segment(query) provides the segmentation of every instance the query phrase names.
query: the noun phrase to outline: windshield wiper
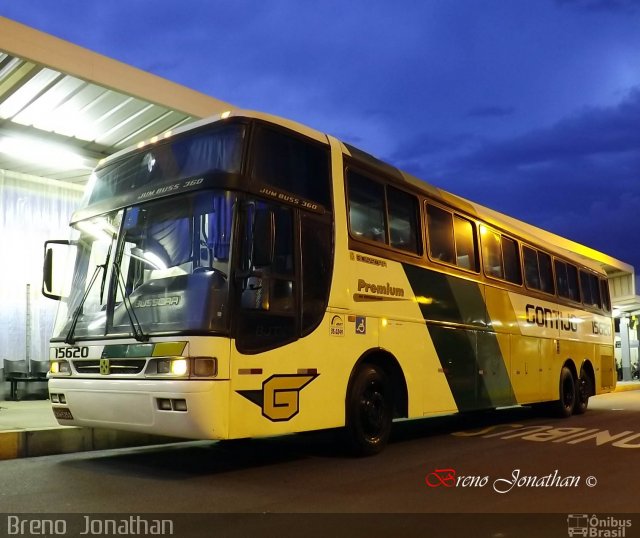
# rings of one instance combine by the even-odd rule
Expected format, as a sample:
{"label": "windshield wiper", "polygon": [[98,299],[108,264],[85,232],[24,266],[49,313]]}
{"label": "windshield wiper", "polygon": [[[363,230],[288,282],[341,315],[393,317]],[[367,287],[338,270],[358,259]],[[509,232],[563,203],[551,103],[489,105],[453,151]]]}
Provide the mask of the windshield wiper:
{"label": "windshield wiper", "polygon": [[122,296],[122,303],[124,304],[125,310],[128,316],[134,338],[138,341],[143,342],[148,341],[149,337],[143,330],[137,317],[133,306],[129,298],[125,293],[125,283],[121,271],[119,262],[114,262],[114,266],[116,273],[116,279],[118,287]]}
{"label": "windshield wiper", "polygon": [[106,267],[108,265],[110,258],[113,245],[113,241],[111,241],[106,257],[104,265],[105,269],[102,280],[101,284],[100,293],[100,304],[104,303],[103,302],[104,292],[106,281],[107,274]]}
{"label": "windshield wiper", "polygon": [[74,312],[71,324],[64,341],[66,344],[71,345],[75,344],[74,333],[85,303],[94,284],[101,269],[106,272],[107,263],[97,265],[83,296],[78,306]]}

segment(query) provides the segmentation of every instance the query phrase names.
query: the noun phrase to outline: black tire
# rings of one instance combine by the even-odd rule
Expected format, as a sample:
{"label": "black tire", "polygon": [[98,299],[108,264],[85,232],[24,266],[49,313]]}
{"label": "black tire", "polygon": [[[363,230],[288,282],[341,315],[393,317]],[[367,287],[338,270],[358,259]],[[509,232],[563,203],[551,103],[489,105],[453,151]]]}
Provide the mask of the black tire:
{"label": "black tire", "polygon": [[575,414],[584,414],[588,408],[589,396],[593,393],[592,386],[592,381],[589,375],[582,369],[577,383],[576,390],[576,400],[573,412]]}
{"label": "black tire", "polygon": [[356,456],[370,456],[379,453],[386,445],[390,435],[393,415],[392,396],[391,387],[386,375],[382,369],[375,365],[365,364],[359,366],[354,376],[346,402],[346,432],[347,440],[351,453]]}
{"label": "black tire", "polygon": [[572,415],[576,406],[577,393],[575,380],[569,368],[563,367],[560,374],[559,391],[559,400],[555,404],[557,415],[563,418],[567,418]]}

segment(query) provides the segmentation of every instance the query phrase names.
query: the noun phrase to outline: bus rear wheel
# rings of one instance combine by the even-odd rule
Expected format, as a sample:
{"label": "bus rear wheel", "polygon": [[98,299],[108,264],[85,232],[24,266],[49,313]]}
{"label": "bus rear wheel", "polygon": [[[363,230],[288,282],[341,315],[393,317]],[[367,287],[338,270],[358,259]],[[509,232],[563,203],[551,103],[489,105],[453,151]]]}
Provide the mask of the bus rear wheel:
{"label": "bus rear wheel", "polygon": [[557,414],[561,417],[566,418],[572,415],[576,406],[577,392],[573,375],[570,369],[566,367],[563,367],[560,374],[559,391],[559,399],[556,403]]}
{"label": "bus rear wheel", "polygon": [[574,414],[582,414],[586,412],[588,405],[589,398],[592,393],[592,384],[590,376],[585,370],[581,370],[580,376],[577,383],[576,390],[576,401],[574,409]]}
{"label": "bus rear wheel", "polygon": [[346,402],[346,430],[347,440],[351,453],[356,456],[369,456],[379,453],[385,446],[390,436],[393,413],[391,386],[385,373],[380,367],[370,364],[363,364],[356,370]]}

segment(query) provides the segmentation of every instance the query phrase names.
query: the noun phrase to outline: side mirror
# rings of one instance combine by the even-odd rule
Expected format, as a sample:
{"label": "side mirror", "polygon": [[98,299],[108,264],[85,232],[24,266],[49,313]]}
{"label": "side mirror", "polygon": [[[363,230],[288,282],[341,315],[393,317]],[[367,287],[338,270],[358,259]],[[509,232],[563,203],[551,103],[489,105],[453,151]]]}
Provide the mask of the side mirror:
{"label": "side mirror", "polygon": [[[62,255],[62,250],[66,255],[68,252],[68,248],[74,244],[68,240],[51,240],[45,242],[44,247],[43,281],[42,284],[42,294],[46,297],[55,300],[60,300],[62,297],[62,277],[56,274],[55,268],[60,266],[60,262],[54,263],[54,256],[58,261]],[[58,247],[53,246],[58,244]]]}

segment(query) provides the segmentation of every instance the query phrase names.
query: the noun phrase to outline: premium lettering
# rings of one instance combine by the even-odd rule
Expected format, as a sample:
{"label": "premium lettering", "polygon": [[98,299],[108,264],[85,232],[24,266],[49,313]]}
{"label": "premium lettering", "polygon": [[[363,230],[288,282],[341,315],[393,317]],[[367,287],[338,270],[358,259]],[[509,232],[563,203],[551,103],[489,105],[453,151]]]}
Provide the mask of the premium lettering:
{"label": "premium lettering", "polygon": [[405,293],[403,288],[395,287],[390,284],[391,283],[381,284],[369,283],[362,279],[358,279],[358,292],[368,293],[396,297],[404,297]]}

